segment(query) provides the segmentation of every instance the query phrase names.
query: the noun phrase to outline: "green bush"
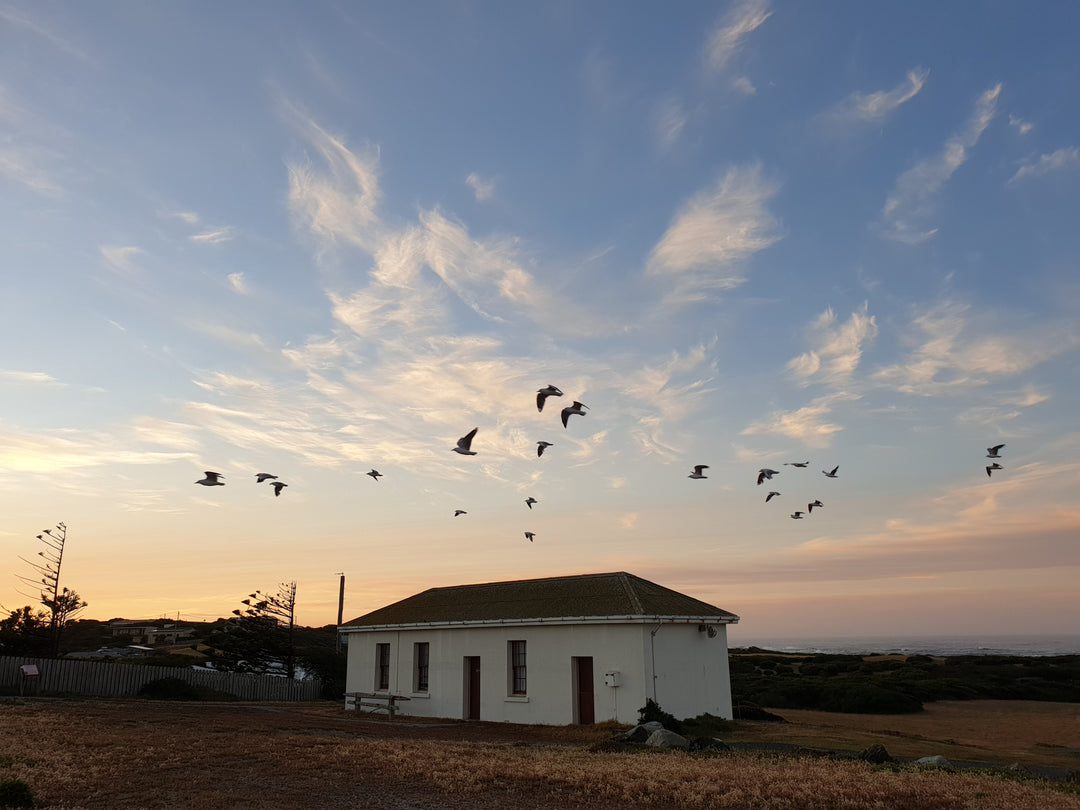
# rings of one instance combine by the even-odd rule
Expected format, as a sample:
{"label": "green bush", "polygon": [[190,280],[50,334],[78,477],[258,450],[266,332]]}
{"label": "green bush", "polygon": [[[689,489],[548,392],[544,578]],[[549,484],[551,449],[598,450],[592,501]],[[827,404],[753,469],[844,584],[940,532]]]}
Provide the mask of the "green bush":
{"label": "green bush", "polygon": [[35,806],[32,793],[28,785],[21,780],[12,779],[0,782],[0,808],[31,808]]}
{"label": "green bush", "polygon": [[870,684],[856,683],[847,685],[828,684],[822,689],[819,699],[819,708],[825,711],[848,713],[885,714],[916,713],[924,710],[921,702],[903,693]]}
{"label": "green bush", "polygon": [[212,689],[208,687],[191,684],[181,679],[173,677],[169,677],[147,682],[139,691],[139,697],[158,700],[221,701],[236,700],[235,696]]}
{"label": "green bush", "polygon": [[707,713],[703,713],[693,718],[687,718],[681,721],[687,735],[694,737],[717,737],[732,732],[735,727],[732,721]]}
{"label": "green bush", "polygon": [[683,731],[683,727],[682,723],[669,713],[662,710],[656,702],[649,698],[645,706],[639,709],[639,723],[643,724],[652,721],[660,722],[664,728],[670,731],[681,734]]}

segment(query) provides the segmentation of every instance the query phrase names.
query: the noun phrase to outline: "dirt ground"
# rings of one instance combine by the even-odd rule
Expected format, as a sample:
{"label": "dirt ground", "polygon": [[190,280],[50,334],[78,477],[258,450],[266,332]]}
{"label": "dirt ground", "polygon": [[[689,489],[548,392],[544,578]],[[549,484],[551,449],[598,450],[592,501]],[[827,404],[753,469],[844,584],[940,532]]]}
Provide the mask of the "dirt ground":
{"label": "dirt ground", "polygon": [[[249,810],[276,808],[469,808],[586,807],[602,809],[656,805],[644,795],[639,803],[578,794],[571,787],[552,804],[553,787],[543,768],[527,770],[550,750],[580,749],[613,736],[613,725],[555,727],[429,719],[388,718],[346,711],[338,704],[257,704],[37,699],[0,702],[0,781],[18,777],[32,786],[40,806],[59,808],[173,808]],[[879,741],[896,757],[942,754],[950,759],[1080,769],[1080,705],[991,701],[929,704],[921,715],[873,716],[782,710],[789,723],[737,723],[722,739],[732,743],[772,743],[855,750]],[[1009,806],[1080,808],[1080,797],[1053,793],[1026,804],[1018,798]],[[504,780],[490,775],[499,756],[513,761]],[[487,771],[470,792],[468,770]],[[932,802],[923,806],[948,807],[969,805]],[[785,806],[826,807],[804,801]],[[923,785],[913,795],[930,796]]]}

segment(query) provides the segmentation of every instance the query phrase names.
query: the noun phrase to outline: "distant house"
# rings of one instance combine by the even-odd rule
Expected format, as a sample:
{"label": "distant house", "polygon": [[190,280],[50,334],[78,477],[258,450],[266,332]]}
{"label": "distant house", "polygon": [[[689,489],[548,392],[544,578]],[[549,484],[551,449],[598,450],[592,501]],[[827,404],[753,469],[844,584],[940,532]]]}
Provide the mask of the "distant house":
{"label": "distant house", "polygon": [[136,620],[117,620],[110,623],[113,637],[129,637],[133,643],[143,642],[150,645],[167,644],[176,644],[179,640],[194,637],[194,627],[181,627],[174,624],[166,624],[162,627]]}
{"label": "distant house", "polygon": [[398,705],[400,714],[537,724],[585,724],[607,720],[633,722],[649,697],[679,719],[706,713],[728,718],[732,717],[726,626],[739,620],[735,614],[624,572],[433,588],[360,617],[339,627],[348,640],[347,692],[409,698]]}

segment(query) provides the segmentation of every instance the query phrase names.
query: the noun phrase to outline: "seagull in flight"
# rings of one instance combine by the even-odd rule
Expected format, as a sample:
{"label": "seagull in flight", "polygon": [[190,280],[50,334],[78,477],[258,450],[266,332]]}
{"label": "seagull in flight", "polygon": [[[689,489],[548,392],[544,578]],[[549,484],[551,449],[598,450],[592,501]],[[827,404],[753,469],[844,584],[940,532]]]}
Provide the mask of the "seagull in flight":
{"label": "seagull in flight", "polygon": [[382,475],[381,473],[374,469],[365,474],[370,476],[377,482]]}
{"label": "seagull in flight", "polygon": [[801,511],[796,511],[789,516],[793,519],[803,519],[803,512]]}
{"label": "seagull in flight", "polygon": [[813,507],[819,507],[819,508],[823,507],[823,503],[819,500],[815,500],[808,504],[808,508],[807,513],[811,515]]}
{"label": "seagull in flight", "polygon": [[288,486],[288,484],[277,481],[272,481],[271,485],[274,489],[275,498],[276,497],[280,496],[282,489]]}
{"label": "seagull in flight", "polygon": [[548,442],[544,441],[537,441],[537,456],[541,457],[547,447],[553,446],[553,443]]}
{"label": "seagull in flight", "polygon": [[837,466],[832,469],[832,470],[827,472],[823,470],[822,472],[826,477],[833,478],[837,478],[837,472],[839,467]]}
{"label": "seagull in flight", "polygon": [[524,533],[525,537],[532,543],[535,536],[534,532],[527,531],[525,532]]}
{"label": "seagull in flight", "polygon": [[757,480],[757,484],[760,485],[763,481],[767,479],[771,480],[773,475],[779,474],[779,472],[768,468],[764,468],[759,470],[759,474]]}
{"label": "seagull in flight", "polygon": [[783,464],[786,466],[791,466],[800,468],[804,468],[808,466],[809,462],[787,462]]}
{"label": "seagull in flight", "polygon": [[455,509],[453,517],[454,516],[455,517],[466,514],[468,513],[464,510],[459,509]]}
{"label": "seagull in flight", "polygon": [[561,414],[562,421],[564,428],[567,427],[568,420],[570,415],[586,415],[583,409],[587,409],[587,406],[577,401],[574,401],[573,405],[563,408]]}
{"label": "seagull in flight", "polygon": [[552,396],[563,396],[563,392],[555,386],[549,384],[546,388],[538,389],[536,399],[538,411],[542,411],[547,397]]}
{"label": "seagull in flight", "polygon": [[279,476],[267,473],[257,473],[256,475],[257,483],[262,483],[269,479],[275,479]]}
{"label": "seagull in flight", "polygon": [[985,468],[988,477],[991,477],[994,470],[1001,470],[1005,468],[995,462]]}
{"label": "seagull in flight", "polygon": [[701,472],[710,467],[707,465],[694,465],[692,473],[688,475],[689,478],[694,479],[704,479],[708,477]]}
{"label": "seagull in flight", "polygon": [[773,497],[781,495],[781,493],[774,491],[770,491],[767,495],[765,501],[766,503],[770,501]]}
{"label": "seagull in flight", "polygon": [[531,509],[533,504],[538,502],[536,499],[530,496],[525,501],[526,505]]}
{"label": "seagull in flight", "polygon": [[475,428],[457,441],[457,445],[453,448],[453,451],[463,455],[476,455],[476,452],[470,449],[471,443],[479,428]]}
{"label": "seagull in flight", "polygon": [[195,482],[196,484],[200,484],[206,486],[225,486],[224,482],[218,479],[225,477],[222,474],[210,471],[204,471],[204,478]]}
{"label": "seagull in flight", "polygon": [[1000,458],[999,451],[1006,445],[1003,443],[987,448],[987,458]]}

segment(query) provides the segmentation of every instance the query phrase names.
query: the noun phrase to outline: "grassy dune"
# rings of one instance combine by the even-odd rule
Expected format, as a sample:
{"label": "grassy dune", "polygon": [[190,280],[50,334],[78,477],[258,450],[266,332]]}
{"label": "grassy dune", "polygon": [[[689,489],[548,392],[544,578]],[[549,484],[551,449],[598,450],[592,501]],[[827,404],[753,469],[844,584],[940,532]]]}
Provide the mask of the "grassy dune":
{"label": "grassy dune", "polygon": [[[29,785],[42,808],[232,808],[254,810],[289,807],[560,808],[694,807],[829,808],[1024,808],[1080,810],[1080,796],[1070,786],[983,772],[951,772],[760,754],[728,753],[710,757],[666,752],[592,753],[587,744],[610,737],[611,727],[540,728],[487,723],[423,722],[390,723],[344,712],[336,705],[257,705],[91,701],[38,701],[0,704],[0,781],[17,778]],[[872,727],[836,726],[837,716],[801,718],[790,725],[736,723],[733,736],[799,731],[814,743],[813,728],[861,745],[860,735],[873,735],[873,717],[844,715],[840,719],[866,721]],[[1042,725],[1025,737],[1028,754],[1066,737],[1056,736],[1057,718],[1024,713],[1021,707],[1001,730],[1002,740]],[[948,726],[961,733],[956,716],[940,716],[940,732]],[[895,728],[896,733],[930,736],[923,730]],[[994,725],[995,707],[990,707],[988,728]],[[978,707],[968,702],[972,724]],[[935,747],[920,753],[948,753]],[[989,737],[977,744],[993,747]]]}

